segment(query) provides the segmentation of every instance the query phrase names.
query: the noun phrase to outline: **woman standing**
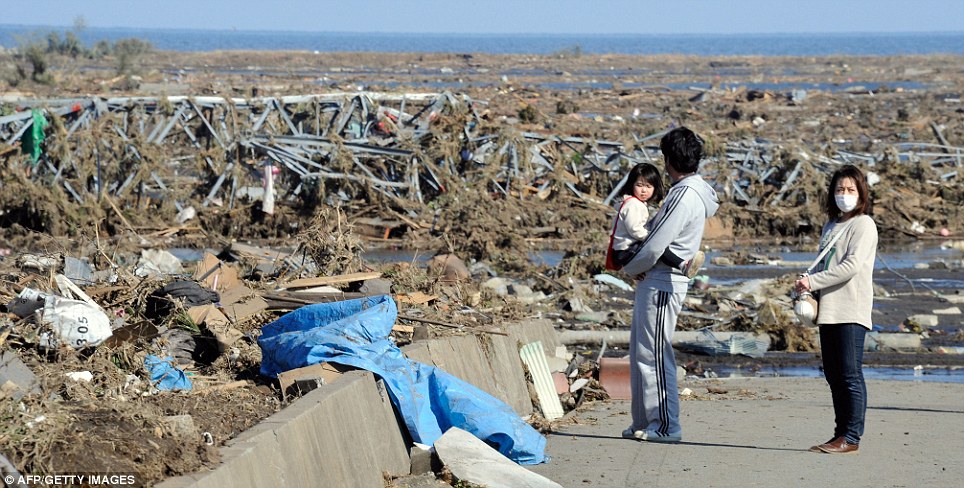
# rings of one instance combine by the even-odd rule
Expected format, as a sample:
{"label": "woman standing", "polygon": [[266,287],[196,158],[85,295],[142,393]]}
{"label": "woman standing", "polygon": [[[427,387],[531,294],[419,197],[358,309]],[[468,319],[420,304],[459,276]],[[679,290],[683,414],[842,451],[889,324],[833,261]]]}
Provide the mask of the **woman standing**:
{"label": "woman standing", "polygon": [[819,326],[824,374],[831,390],[835,416],[835,427],[833,438],[825,443],[811,447],[810,451],[826,453],[857,453],[863,429],[867,402],[867,392],[862,370],[862,358],[866,332],[872,328],[871,312],[873,301],[873,289],[872,280],[878,236],[876,225],[869,215],[870,209],[869,193],[864,174],[856,166],[848,165],[837,170],[832,176],[825,205],[828,221],[821,232],[821,249],[840,232],[832,248],[817,267],[818,272],[801,278],[795,282],[796,292],[819,291],[819,304],[816,322]]}

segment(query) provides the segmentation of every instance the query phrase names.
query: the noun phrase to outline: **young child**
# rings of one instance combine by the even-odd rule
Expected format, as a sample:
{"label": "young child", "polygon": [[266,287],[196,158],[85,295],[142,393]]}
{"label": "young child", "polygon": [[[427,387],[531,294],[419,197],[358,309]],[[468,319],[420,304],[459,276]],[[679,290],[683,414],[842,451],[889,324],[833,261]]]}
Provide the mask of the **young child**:
{"label": "young child", "polygon": [[[647,163],[641,163],[634,166],[619,193],[623,197],[617,206],[618,210],[614,221],[613,240],[614,262],[621,267],[632,259],[649,233],[647,226],[650,216],[648,204],[658,205],[665,195],[665,191],[662,176],[656,167]],[[699,250],[692,260],[684,261],[667,248],[659,260],[668,266],[678,269],[690,279],[694,278],[705,261],[705,254]]]}

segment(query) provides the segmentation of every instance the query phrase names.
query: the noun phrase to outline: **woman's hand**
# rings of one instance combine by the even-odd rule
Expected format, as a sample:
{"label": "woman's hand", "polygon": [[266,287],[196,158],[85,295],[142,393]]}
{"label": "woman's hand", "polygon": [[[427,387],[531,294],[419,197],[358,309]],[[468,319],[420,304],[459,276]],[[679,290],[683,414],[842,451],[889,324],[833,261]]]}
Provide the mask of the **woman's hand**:
{"label": "woman's hand", "polygon": [[795,291],[799,294],[800,293],[807,292],[811,291],[811,288],[808,276],[804,276],[799,279],[795,281],[794,286]]}

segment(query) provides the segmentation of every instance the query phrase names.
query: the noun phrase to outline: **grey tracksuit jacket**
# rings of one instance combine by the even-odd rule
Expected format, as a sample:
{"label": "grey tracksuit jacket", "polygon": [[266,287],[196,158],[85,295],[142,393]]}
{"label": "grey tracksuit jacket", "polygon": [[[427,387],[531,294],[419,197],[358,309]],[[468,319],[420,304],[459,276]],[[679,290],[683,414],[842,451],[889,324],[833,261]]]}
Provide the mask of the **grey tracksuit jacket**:
{"label": "grey tracksuit jacket", "polygon": [[698,175],[694,174],[686,177],[675,183],[670,189],[666,198],[654,217],[649,222],[650,233],[645,240],[642,249],[622,270],[632,277],[646,272],[647,279],[656,288],[665,291],[686,292],[689,280],[679,270],[659,262],[659,258],[667,248],[684,260],[690,260],[700,248],[706,219],[714,215],[720,206],[716,191]]}

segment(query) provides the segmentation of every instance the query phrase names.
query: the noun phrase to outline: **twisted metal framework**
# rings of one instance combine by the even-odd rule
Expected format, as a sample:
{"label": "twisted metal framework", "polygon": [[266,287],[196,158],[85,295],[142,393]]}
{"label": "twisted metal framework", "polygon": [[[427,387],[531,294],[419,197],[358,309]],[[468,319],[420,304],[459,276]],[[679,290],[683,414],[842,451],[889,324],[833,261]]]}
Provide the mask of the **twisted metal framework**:
{"label": "twisted metal framework", "polygon": [[[43,156],[28,172],[34,182],[63,188],[78,204],[105,193],[120,201],[134,194],[172,200],[178,208],[199,196],[203,206],[219,200],[231,206],[254,185],[260,185],[265,162],[284,170],[278,180],[283,194],[295,199],[309,185],[323,185],[330,195],[348,199],[358,196],[343,187],[349,184],[383,194],[394,200],[424,202],[446,190],[445,177],[457,177],[471,184],[471,173],[479,174],[494,192],[509,193],[514,185],[548,184],[545,177],[561,163],[576,176],[589,164],[601,171],[612,171],[613,154],[620,154],[620,143],[556,137],[530,133],[509,135],[482,124],[471,98],[446,92],[426,94],[347,93],[248,99],[202,96],[92,98],[16,101],[20,111],[0,118],[0,142],[13,146],[34,123],[30,109],[38,109],[54,122],[45,142]],[[566,184],[577,192],[578,181]]]}
{"label": "twisted metal framework", "polygon": [[[636,138],[632,149],[617,142],[523,132],[509,133],[504,125],[482,121],[475,109],[481,102],[453,93],[397,94],[363,92],[257,98],[253,99],[198,96],[92,98],[14,101],[20,111],[0,118],[0,142],[13,147],[33,124],[31,109],[41,110],[52,122],[40,160],[33,166],[9,147],[0,146],[0,157],[6,157],[8,167],[20,164],[34,183],[61,188],[80,205],[105,194],[118,201],[143,197],[173,202],[179,211],[190,203],[236,205],[239,199],[258,195],[267,165],[280,171],[276,192],[289,201],[308,198],[306,189],[314,189],[323,201],[366,199],[376,193],[411,210],[409,203],[423,203],[447,191],[450,184],[483,185],[492,193],[523,198],[530,194],[544,198],[553,189],[603,204],[610,204],[628,167],[643,161],[661,165],[657,142],[665,131]],[[809,166],[826,173],[838,165],[853,162],[873,164],[886,156],[833,149],[829,157],[800,148],[793,159],[776,156],[780,145],[765,141],[738,141],[726,143],[723,157],[708,157],[701,170],[731,199],[749,207],[791,205],[799,175]],[[890,147],[899,159],[950,168],[940,178],[957,181],[964,149],[952,146],[903,143]],[[760,184],[771,189],[761,193]]]}

